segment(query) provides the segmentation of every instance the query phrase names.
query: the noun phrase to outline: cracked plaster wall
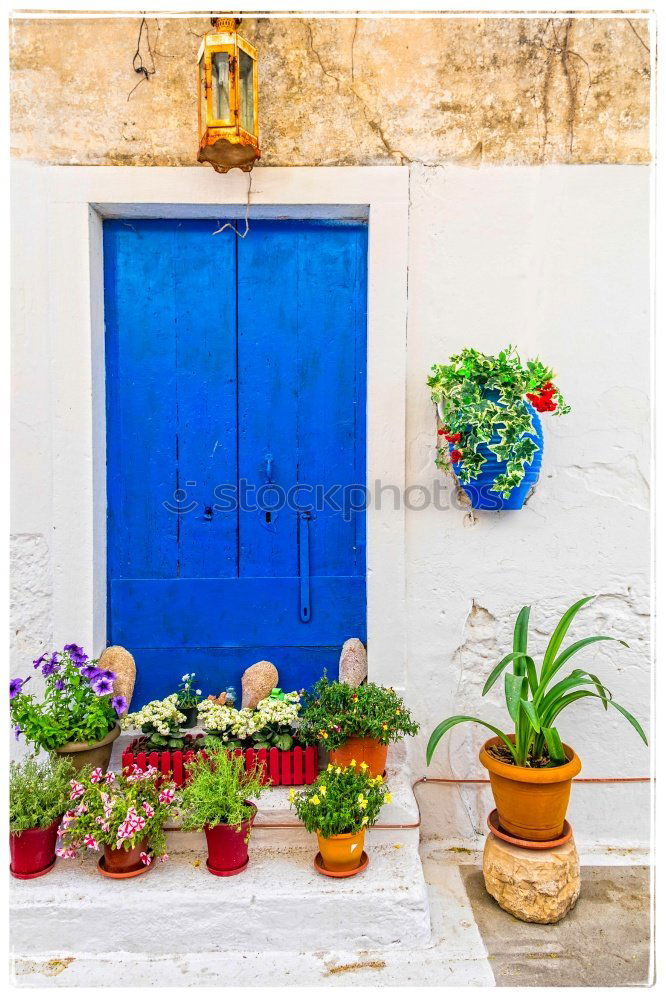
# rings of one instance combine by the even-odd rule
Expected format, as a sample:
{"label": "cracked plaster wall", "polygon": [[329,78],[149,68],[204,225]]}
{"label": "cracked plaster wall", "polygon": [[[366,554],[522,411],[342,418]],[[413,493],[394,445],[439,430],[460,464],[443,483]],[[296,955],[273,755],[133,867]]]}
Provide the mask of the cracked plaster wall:
{"label": "cracked plaster wall", "polygon": [[[558,21],[482,18],[420,21],[321,20],[249,21],[245,32],[262,50],[262,163],[269,165],[410,163],[407,483],[432,488],[435,421],[424,380],[430,366],[468,342],[492,352],[510,341],[554,365],[573,410],[565,419],[545,417],[546,450],[539,488],[522,513],[468,515],[461,509],[407,511],[408,698],[424,727],[414,746],[414,774],[424,773],[423,750],[432,725],[453,711],[503,719],[499,686],[482,704],[479,693],[489,669],[510,644],[513,617],[523,603],[532,603],[537,652],[563,609],[584,592],[601,595],[576,626],[575,636],[597,632],[622,635],[632,647],[599,646],[593,661],[617,697],[647,725],[650,705],[649,598],[650,594],[649,172],[648,125],[649,71],[646,22],[636,19]],[[158,72],[127,101],[138,20],[122,18],[97,21],[14,21],[12,45],[12,137],[14,156],[60,163],[192,165],[195,123],[192,65],[204,19],[149,20]],[[15,301],[13,669],[24,669],[27,656],[51,641],[50,511],[51,469],[48,369],[48,331],[32,322],[33,301]],[[583,758],[585,776],[648,774],[648,753],[623,718],[586,705],[573,707],[561,730]],[[648,793],[644,785],[576,787],[570,811],[581,842],[646,844]],[[420,790],[426,831],[464,844],[482,832],[490,803],[486,789],[440,787]],[[484,731],[462,726],[445,739],[429,773],[436,775],[482,776],[476,755]],[[49,283],[36,218],[16,238],[18,252],[34,261],[36,285]]]}

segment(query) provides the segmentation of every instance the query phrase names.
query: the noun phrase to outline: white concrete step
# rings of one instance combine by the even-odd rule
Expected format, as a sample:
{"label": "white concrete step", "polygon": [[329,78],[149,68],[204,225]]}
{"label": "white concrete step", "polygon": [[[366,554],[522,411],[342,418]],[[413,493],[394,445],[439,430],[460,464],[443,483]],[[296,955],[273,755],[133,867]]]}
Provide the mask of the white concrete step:
{"label": "white concrete step", "polygon": [[206,848],[174,854],[166,864],[156,864],[143,876],[118,882],[103,878],[96,871],[97,854],[73,861],[58,861],[52,873],[38,880],[12,883],[11,892],[12,950],[17,954],[30,954],[39,940],[41,949],[71,955],[81,952],[104,955],[118,951],[165,955],[182,947],[191,953],[241,950],[278,951],[390,947],[426,945],[430,938],[429,898],[417,849],[396,839],[394,845],[378,844],[369,830],[365,844],[371,861],[366,871],[350,879],[331,879],[317,873],[312,865],[317,843],[312,836],[309,847],[269,847],[250,841],[250,864],[244,873],[225,879],[210,875],[205,866]]}

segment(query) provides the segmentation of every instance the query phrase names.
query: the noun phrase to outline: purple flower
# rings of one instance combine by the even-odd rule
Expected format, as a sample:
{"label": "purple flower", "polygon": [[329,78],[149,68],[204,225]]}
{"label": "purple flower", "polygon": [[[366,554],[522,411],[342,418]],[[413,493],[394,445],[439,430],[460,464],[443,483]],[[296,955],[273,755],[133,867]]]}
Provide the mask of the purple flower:
{"label": "purple flower", "polygon": [[73,664],[80,667],[84,665],[87,662],[88,658],[82,647],[75,644],[68,644],[64,646],[64,652],[68,654]]}
{"label": "purple flower", "polygon": [[109,670],[98,670],[98,677],[103,678],[112,682],[116,679],[116,674]]}
{"label": "purple flower", "polygon": [[118,716],[122,715],[126,711],[128,707],[126,699],[122,696],[118,695],[113,698],[111,703],[113,708]]}
{"label": "purple flower", "polygon": [[10,700],[13,700],[16,696],[20,694],[24,685],[30,678],[23,679],[19,678],[15,678],[10,680]]}
{"label": "purple flower", "polygon": [[88,663],[80,669],[80,674],[86,679],[91,682],[95,680],[100,676],[101,672],[93,663]]}
{"label": "purple flower", "polygon": [[113,691],[113,684],[109,679],[99,675],[92,683],[92,688],[95,694],[99,697],[111,694]]}
{"label": "purple flower", "polygon": [[47,657],[47,653],[43,653],[39,658],[34,661],[33,662],[33,666],[36,670],[37,669]]}
{"label": "purple flower", "polygon": [[50,659],[42,665],[42,673],[45,678],[56,672],[59,668],[59,660],[57,652],[53,652]]}
{"label": "purple flower", "polygon": [[65,683],[63,679],[62,678],[58,678],[54,683],[54,688],[58,690],[63,690],[65,687]]}
{"label": "purple flower", "polygon": [[17,724],[14,728],[15,739],[18,741],[22,731],[21,727]]}

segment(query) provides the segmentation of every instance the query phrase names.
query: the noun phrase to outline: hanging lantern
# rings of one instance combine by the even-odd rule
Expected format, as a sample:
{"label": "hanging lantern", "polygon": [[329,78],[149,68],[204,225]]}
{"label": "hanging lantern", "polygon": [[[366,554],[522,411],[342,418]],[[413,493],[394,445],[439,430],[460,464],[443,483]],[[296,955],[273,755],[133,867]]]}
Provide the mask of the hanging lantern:
{"label": "hanging lantern", "polygon": [[235,167],[248,172],[260,156],[258,141],[258,86],[256,49],[238,34],[239,18],[231,17],[210,18],[213,28],[204,35],[198,58],[199,162],[209,162],[217,172],[225,173]]}

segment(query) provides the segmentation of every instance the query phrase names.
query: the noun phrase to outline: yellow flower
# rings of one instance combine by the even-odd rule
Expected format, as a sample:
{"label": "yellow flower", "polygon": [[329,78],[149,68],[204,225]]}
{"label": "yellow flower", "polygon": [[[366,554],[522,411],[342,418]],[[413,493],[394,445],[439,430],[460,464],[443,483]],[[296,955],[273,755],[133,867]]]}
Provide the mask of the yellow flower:
{"label": "yellow flower", "polygon": [[368,767],[367,763],[365,761],[363,762],[362,762],[360,766],[362,770],[366,770]]}
{"label": "yellow flower", "polygon": [[399,716],[401,713],[402,712],[398,709],[397,708],[395,714]]}
{"label": "yellow flower", "polygon": [[383,723],[382,726],[383,729],[386,730],[388,729],[388,727],[387,723]]}
{"label": "yellow flower", "polygon": [[327,771],[329,772],[333,770],[333,766],[330,762],[327,767]]}
{"label": "yellow flower", "polygon": [[391,802],[392,800],[392,796],[389,792],[384,795],[384,802],[387,804]]}
{"label": "yellow flower", "polygon": [[373,780],[375,780],[375,784],[383,784],[383,777],[380,775],[379,775]]}
{"label": "yellow flower", "polygon": [[319,796],[315,795],[310,798],[309,802],[315,805],[320,805],[320,801]]}
{"label": "yellow flower", "polygon": [[352,758],[349,765],[351,767],[355,767],[356,765],[356,760]]}
{"label": "yellow flower", "polygon": [[358,798],[357,796],[357,800],[360,804],[362,802],[364,797],[362,793],[359,793]]}
{"label": "yellow flower", "polygon": [[294,788],[290,788],[288,796],[290,802],[294,802],[294,801],[296,797],[296,793]]}
{"label": "yellow flower", "polygon": [[326,786],[324,785],[320,785],[319,790],[321,794],[321,795],[325,796],[326,794]]}
{"label": "yellow flower", "polygon": [[322,738],[326,739],[328,738],[328,734],[327,732],[322,730],[321,732],[320,730],[320,736],[321,734]]}
{"label": "yellow flower", "polygon": [[363,825],[367,824],[369,820],[368,817],[369,816],[364,816],[362,820],[362,825]]}
{"label": "yellow flower", "polygon": [[335,768],[335,774],[338,775],[341,773],[341,769],[339,766]]}

